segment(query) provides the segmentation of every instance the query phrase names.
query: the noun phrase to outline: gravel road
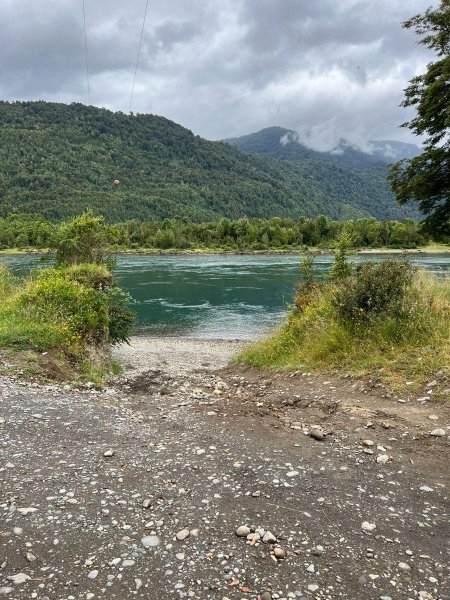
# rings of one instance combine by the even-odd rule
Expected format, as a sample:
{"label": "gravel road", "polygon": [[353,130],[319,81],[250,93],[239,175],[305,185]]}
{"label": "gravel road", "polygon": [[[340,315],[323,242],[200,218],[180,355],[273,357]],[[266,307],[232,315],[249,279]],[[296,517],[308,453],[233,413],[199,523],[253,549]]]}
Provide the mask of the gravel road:
{"label": "gravel road", "polygon": [[113,387],[100,391],[61,385],[41,386],[0,378],[0,597],[75,600],[146,598],[152,600],[184,598],[213,599],[258,599],[449,600],[449,505],[448,486],[449,410],[436,403],[391,397],[376,387],[347,380],[332,381],[306,374],[272,375],[232,367],[224,368],[238,343],[135,339],[132,346],[118,352],[128,371]]}

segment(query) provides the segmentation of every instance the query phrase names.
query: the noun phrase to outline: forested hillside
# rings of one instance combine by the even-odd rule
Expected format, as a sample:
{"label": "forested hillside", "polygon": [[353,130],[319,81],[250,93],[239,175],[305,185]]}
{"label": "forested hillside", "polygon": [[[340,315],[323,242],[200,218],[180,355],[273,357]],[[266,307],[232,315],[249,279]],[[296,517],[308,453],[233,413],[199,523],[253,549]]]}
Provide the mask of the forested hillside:
{"label": "forested hillside", "polygon": [[[349,219],[369,216],[396,219],[411,215],[410,209],[398,206],[388,192],[384,179],[335,162],[306,161],[301,164],[243,153],[225,143],[207,141],[165,118],[151,115],[129,115],[77,104],[68,105],[42,102],[0,102],[0,216],[21,212],[42,214],[46,218],[60,220],[90,207],[111,222],[131,219],[160,219],[177,216],[197,221],[246,217],[268,218],[275,216],[295,218],[322,214],[334,219]],[[112,184],[118,178],[122,184],[116,189]]]}
{"label": "forested hillside", "polygon": [[[299,136],[295,131],[279,127],[271,127],[242,137],[228,139],[224,141],[244,152],[275,158],[288,164],[299,173],[314,181],[316,187],[331,197],[335,197],[337,191],[350,202],[358,204],[362,209],[381,218],[386,218],[385,210],[391,214],[392,207],[395,203],[386,178],[388,172],[387,165],[392,161],[414,156],[420,153],[420,149],[415,145],[392,141],[369,141],[368,145],[373,153],[364,152],[357,146],[345,140],[341,140],[331,152],[319,152],[301,143]],[[414,207],[402,207],[410,217],[418,218],[419,214]]]}

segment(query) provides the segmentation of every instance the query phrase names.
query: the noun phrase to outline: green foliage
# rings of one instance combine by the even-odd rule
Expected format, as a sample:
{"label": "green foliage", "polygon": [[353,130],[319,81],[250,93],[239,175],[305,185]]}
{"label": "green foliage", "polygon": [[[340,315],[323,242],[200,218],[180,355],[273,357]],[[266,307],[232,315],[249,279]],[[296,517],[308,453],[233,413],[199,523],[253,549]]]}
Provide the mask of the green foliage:
{"label": "green foliage", "polygon": [[88,264],[104,264],[108,261],[107,254],[109,247],[107,233],[104,223],[103,217],[94,216],[92,209],[75,218],[61,225],[58,229],[52,241],[51,246],[56,252],[56,264],[60,266],[76,265],[81,263]]}
{"label": "green foliage", "polygon": [[134,313],[128,307],[130,296],[113,285],[111,274],[104,265],[81,264],[65,268],[50,268],[40,271],[25,282],[14,284],[11,276],[5,268],[0,269],[0,347],[10,346],[22,349],[29,348],[43,350],[59,347],[73,356],[81,355],[87,346],[102,346],[128,342],[134,320]]}
{"label": "green foliage", "polygon": [[[234,251],[248,250],[253,251],[301,249],[305,246],[319,246],[324,248],[337,247],[343,233],[350,237],[349,247],[378,247],[415,248],[427,244],[430,240],[429,235],[423,232],[419,224],[411,220],[399,221],[378,221],[372,218],[347,222],[331,221],[322,215],[310,220],[303,217],[296,220],[286,218],[222,220],[215,222],[195,223],[179,218],[143,222],[135,221],[107,225],[89,212],[67,223],[55,225],[36,217],[24,215],[11,216],[4,220],[0,219],[0,245],[4,248],[17,248],[17,239],[27,231],[27,247],[44,248],[56,248],[59,263],[70,264],[85,260],[99,262],[106,260],[110,269],[113,265],[109,256],[111,251],[119,249],[150,248],[165,250],[208,249],[226,249]],[[42,240],[41,231],[49,231],[49,237]]]}
{"label": "green foliage", "polygon": [[337,281],[345,279],[351,275],[352,269],[348,261],[348,253],[353,244],[352,236],[344,229],[339,235],[333,263],[329,275],[330,281]]}
{"label": "green foliage", "polygon": [[248,347],[239,357],[237,361],[265,368],[296,370],[331,370],[379,379],[398,391],[404,391],[407,381],[413,381],[416,386],[424,385],[439,370],[445,371],[450,363],[450,279],[440,280],[423,271],[417,271],[401,262],[388,261],[384,264],[366,264],[347,279],[315,287],[306,304],[300,298],[301,310],[294,308],[284,325],[267,338]]}
{"label": "green foliage", "polygon": [[417,15],[404,23],[404,27],[414,29],[420,38],[419,43],[426,46],[435,52],[439,60],[429,63],[425,74],[414,77],[405,91],[404,107],[415,106],[417,113],[413,120],[402,125],[411,129],[415,134],[427,136],[422,154],[412,159],[398,162],[392,166],[389,178],[393,190],[401,204],[413,201],[418,202],[421,212],[426,216],[425,223],[429,231],[443,239],[450,239],[450,70],[450,0],[441,0],[439,7],[435,9],[430,8],[422,15]]}
{"label": "green foliage", "polygon": [[19,298],[19,305],[25,314],[31,315],[37,322],[55,322],[60,324],[67,332],[68,339],[75,344],[81,340],[89,344],[101,345],[108,340],[108,328],[109,322],[108,305],[102,292],[73,280],[68,273],[61,269],[51,269],[42,270],[28,285]]}
{"label": "green foliage", "polygon": [[[90,106],[27,102],[0,102],[0,216],[6,217],[14,212],[40,213],[48,220],[65,220],[91,207],[111,223],[130,219],[162,221],[166,217],[182,217],[196,222],[217,220],[223,217],[230,219],[284,217],[316,217],[319,213],[336,220],[370,217],[400,219],[415,215],[415,211],[397,205],[385,181],[386,165],[375,160],[365,165],[347,165],[318,153],[312,153],[304,161],[283,160],[243,153],[228,144],[204,140],[182,127],[164,118],[151,115],[126,115]],[[22,247],[30,241],[25,230],[16,243]],[[122,184],[116,189],[112,183],[117,177]],[[41,245],[45,246],[45,231]]]}
{"label": "green foliage", "polygon": [[333,297],[332,303],[338,315],[347,322],[349,326],[353,326],[372,321],[382,315],[385,319],[393,315],[399,319],[408,318],[410,314],[410,306],[407,300],[412,298],[411,289],[412,282],[415,271],[414,267],[402,260],[385,260],[378,263],[364,263],[358,266],[354,277],[348,277],[343,285],[338,287]]}
{"label": "green foliage", "polygon": [[308,252],[303,254],[300,261],[300,272],[302,280],[302,284],[305,289],[310,289],[313,287],[315,279],[314,272],[314,265],[317,255],[312,252]]}

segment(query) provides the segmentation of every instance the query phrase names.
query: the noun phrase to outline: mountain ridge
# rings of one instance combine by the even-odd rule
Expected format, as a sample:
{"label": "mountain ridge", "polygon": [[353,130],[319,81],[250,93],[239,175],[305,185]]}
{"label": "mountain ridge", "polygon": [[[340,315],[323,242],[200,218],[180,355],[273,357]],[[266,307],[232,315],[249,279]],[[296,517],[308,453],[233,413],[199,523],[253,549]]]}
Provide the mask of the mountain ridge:
{"label": "mountain ridge", "polygon": [[[0,102],[0,217],[16,212],[37,213],[54,220],[62,220],[90,207],[111,221],[160,219],[177,216],[195,221],[217,220],[222,217],[236,218],[313,217],[322,214],[332,219],[343,220],[372,216],[383,219],[401,219],[412,215],[410,210],[395,203],[384,182],[334,161],[323,163],[311,160],[299,165],[294,162],[240,151],[227,143],[208,141],[166,118],[153,115],[130,115],[78,104],[31,102]],[[116,178],[122,182],[116,190],[113,182]]]}

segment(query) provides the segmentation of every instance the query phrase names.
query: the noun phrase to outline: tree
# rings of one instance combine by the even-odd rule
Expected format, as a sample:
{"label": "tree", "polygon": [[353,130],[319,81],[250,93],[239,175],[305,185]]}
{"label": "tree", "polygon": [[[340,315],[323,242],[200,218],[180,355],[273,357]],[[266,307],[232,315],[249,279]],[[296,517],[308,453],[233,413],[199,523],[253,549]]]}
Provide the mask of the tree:
{"label": "tree", "polygon": [[412,120],[403,124],[416,134],[426,136],[423,153],[410,160],[403,160],[391,166],[389,178],[393,190],[402,205],[410,201],[419,202],[419,207],[425,218],[425,228],[430,232],[442,238],[450,235],[450,7],[450,0],[441,0],[440,6],[434,10],[430,8],[422,15],[417,15],[402,24],[407,29],[413,28],[420,38],[418,42],[434,51],[439,59],[428,64],[426,73],[413,78],[405,91],[405,98],[401,105],[405,107],[416,106],[417,114]]}
{"label": "tree", "polygon": [[68,222],[61,225],[56,234],[51,245],[56,251],[56,264],[60,266],[66,266],[84,263],[106,264],[110,267],[114,266],[111,259],[108,255],[110,247],[107,235],[107,228],[105,227],[103,217],[94,216],[93,211],[89,210]]}

